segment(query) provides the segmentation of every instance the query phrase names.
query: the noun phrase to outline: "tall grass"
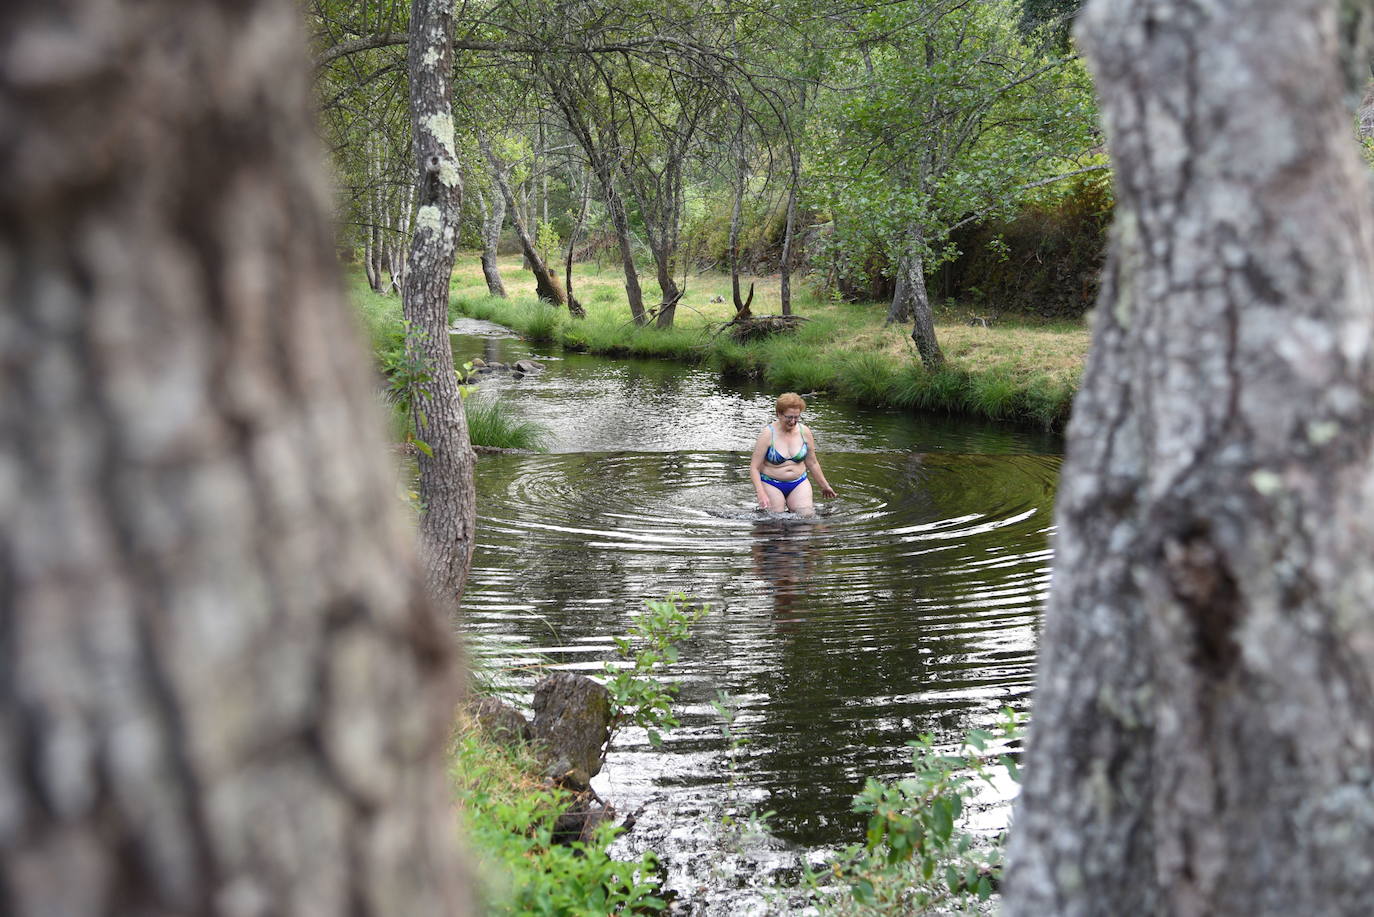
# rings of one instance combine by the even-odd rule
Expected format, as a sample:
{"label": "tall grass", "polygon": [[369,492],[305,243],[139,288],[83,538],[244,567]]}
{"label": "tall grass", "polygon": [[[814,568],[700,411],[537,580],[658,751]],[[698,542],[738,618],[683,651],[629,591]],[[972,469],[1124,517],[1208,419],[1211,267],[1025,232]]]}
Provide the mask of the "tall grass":
{"label": "tall grass", "polygon": [[508,405],[499,400],[476,397],[472,397],[463,402],[471,442],[474,446],[541,451],[546,449],[547,430],[535,422],[519,418]]}

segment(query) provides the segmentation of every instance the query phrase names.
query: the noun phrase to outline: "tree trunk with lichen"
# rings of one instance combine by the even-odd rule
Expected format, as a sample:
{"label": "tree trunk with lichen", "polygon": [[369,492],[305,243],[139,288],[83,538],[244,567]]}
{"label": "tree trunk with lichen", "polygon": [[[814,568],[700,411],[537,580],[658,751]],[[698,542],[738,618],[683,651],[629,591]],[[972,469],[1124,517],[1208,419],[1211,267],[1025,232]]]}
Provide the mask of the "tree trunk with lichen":
{"label": "tree trunk with lichen", "polygon": [[497,157],[484,133],[479,132],[479,145],[488,162],[499,193],[510,211],[512,224],[526,261],[535,279],[537,298],[558,306],[566,305],[567,297],[557,277],[540,254],[534,241],[530,236],[507,178],[507,168]]}
{"label": "tree trunk with lichen", "polygon": [[934,324],[933,311],[930,304],[921,249],[923,242],[920,228],[912,227],[909,236],[910,243],[905,254],[899,259],[895,290],[887,319],[888,324],[899,321],[913,321],[912,338],[924,366],[931,371],[940,369],[944,363],[944,356],[937,339]]}
{"label": "tree trunk with lichen", "polygon": [[1341,93],[1334,5],[1317,0],[1096,2],[1082,13],[1082,42],[1094,62],[1118,181],[1114,242],[1097,310],[1094,346],[1072,420],[1058,501],[1055,572],[1041,645],[1035,713],[1011,846],[1003,911],[1010,915],[1169,915],[1366,914],[1374,865],[1374,492],[1370,469],[1374,460],[1374,222]]}
{"label": "tree trunk with lichen", "polygon": [[406,347],[428,364],[430,377],[411,397],[417,408],[417,435],[427,446],[418,456],[422,548],[432,588],[439,598],[456,606],[463,590],[474,544],[475,517],[474,454],[470,442],[448,332],[448,301],[456,251],[462,188],[455,147],[450,84],[452,68],[452,4],[443,0],[413,0],[407,58],[410,89],[410,111],[418,171],[416,220],[403,294],[403,313],[411,328]]}
{"label": "tree trunk with lichen", "polygon": [[479,200],[483,223],[482,235],[483,249],[480,257],[484,276],[490,295],[502,298],[507,297],[498,262],[501,231],[504,224],[507,205],[504,196],[498,192],[490,197],[492,203],[488,204],[486,195],[479,193]]}
{"label": "tree trunk with lichen", "polygon": [[337,276],[321,150],[311,125],[314,96],[297,4],[276,0],[223,4],[111,1],[0,5],[0,448],[0,911],[13,916],[118,914],[468,914],[442,760],[457,690],[449,621],[428,597],[387,457],[367,360]]}

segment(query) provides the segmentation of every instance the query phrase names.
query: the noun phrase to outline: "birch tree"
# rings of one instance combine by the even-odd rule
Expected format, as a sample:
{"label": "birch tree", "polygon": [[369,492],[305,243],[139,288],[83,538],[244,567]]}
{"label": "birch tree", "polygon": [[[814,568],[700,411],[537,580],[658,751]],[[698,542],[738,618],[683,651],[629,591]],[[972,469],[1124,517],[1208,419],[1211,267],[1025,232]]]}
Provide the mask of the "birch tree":
{"label": "birch tree", "polygon": [[417,435],[424,445],[419,456],[422,543],[431,584],[437,595],[456,603],[463,590],[474,544],[475,496],[473,487],[474,455],[470,442],[447,329],[449,292],[456,251],[462,184],[456,152],[450,83],[452,70],[452,4],[446,0],[412,0],[407,61],[410,85],[410,108],[417,175],[418,206],[403,292],[403,312],[411,330],[406,346],[430,371],[410,397],[417,408]]}
{"label": "birch tree", "polygon": [[1071,423],[1058,503],[1055,571],[1040,650],[1036,708],[1013,835],[1004,910],[1011,915],[1120,915],[1367,914],[1374,863],[1374,420],[1374,215],[1342,98],[1334,3],[1319,0],[1093,1],[1080,16],[1081,39],[1094,64],[1117,178],[1116,226],[1097,311],[1094,346]]}
{"label": "birch tree", "polygon": [[396,494],[366,360],[340,289],[297,4],[282,0],[189,5],[171,0],[0,4],[0,494],[0,907],[7,915],[186,914],[470,914],[441,761],[457,692],[448,617],[430,598]]}

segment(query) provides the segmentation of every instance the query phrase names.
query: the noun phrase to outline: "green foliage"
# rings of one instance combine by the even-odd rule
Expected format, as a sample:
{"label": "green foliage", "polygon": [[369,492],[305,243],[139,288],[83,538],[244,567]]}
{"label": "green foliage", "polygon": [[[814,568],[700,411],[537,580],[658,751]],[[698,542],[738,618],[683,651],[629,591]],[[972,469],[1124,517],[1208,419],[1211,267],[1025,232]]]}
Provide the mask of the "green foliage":
{"label": "green foliage", "polygon": [[862,403],[877,405],[886,405],[892,400],[900,369],[894,361],[882,354],[870,351],[848,352],[840,360],[839,375],[841,393],[852,400]]}
{"label": "green foliage", "polygon": [[421,432],[426,424],[424,401],[427,396],[426,386],[433,381],[433,364],[423,351],[422,344],[427,336],[427,332],[414,330],[409,321],[403,321],[405,345],[399,352],[393,352],[386,355],[383,369],[388,379],[391,403],[397,412],[407,419],[405,440],[427,455],[432,455],[431,447],[422,439]]}
{"label": "green foliage", "polygon": [[550,253],[559,251],[562,243],[558,230],[551,221],[540,220],[537,226],[535,244],[542,258],[547,262],[550,257]]}
{"label": "green foliage", "polygon": [[[988,899],[996,892],[1001,881],[1003,834],[982,842],[959,826],[977,781],[993,782],[987,754],[993,739],[1009,744],[1021,738],[1024,722],[1008,709],[995,734],[980,730],[972,730],[954,753],[942,753],[928,734],[911,743],[913,775],[889,784],[870,779],[854,802],[854,811],[868,815],[865,842],[842,850],[827,873],[808,873],[808,883],[818,890],[827,882],[841,881],[849,890],[844,896],[818,895],[822,915],[864,915],[985,912]],[[1004,753],[997,759],[1013,780],[1020,780],[1016,761]]]}
{"label": "green foliage", "polygon": [[1070,56],[1054,56],[1019,30],[1015,5],[989,0],[940,5],[898,3],[875,6],[855,24],[863,55],[833,55],[829,83],[845,89],[820,95],[808,166],[817,207],[833,216],[827,245],[843,276],[862,279],[910,254],[919,255],[929,271],[956,252],[945,244],[951,228],[971,214],[1009,213],[1027,187],[1041,179],[1077,168],[1075,158],[1093,146],[1094,116],[1091,87],[1083,66]]}
{"label": "green foliage", "polygon": [[758,345],[763,355],[763,377],[770,387],[782,391],[807,392],[825,390],[832,387],[837,377],[837,370],[833,360],[818,354],[815,349],[785,337],[776,337]]}
{"label": "green foliage", "polygon": [[1103,171],[1078,177],[1056,189],[1058,195],[1033,201],[1013,216],[972,225],[956,232],[952,239],[962,253],[942,269],[942,283],[959,299],[985,308],[1047,318],[1079,318],[1095,303],[1099,273],[1104,259],[1113,206],[1110,172]]}
{"label": "green foliage", "polygon": [[499,400],[467,399],[464,404],[471,445],[498,448],[544,451],[547,430],[535,422],[519,418],[506,403]]}
{"label": "green foliage", "polygon": [[470,849],[477,862],[483,900],[483,913],[495,915],[546,915],[550,917],[603,917],[608,914],[663,910],[665,903],[657,896],[656,863],[651,852],[636,861],[616,861],[605,852],[617,829],[609,822],[598,827],[590,842],[565,845],[552,842],[554,822],[568,805],[568,793],[545,785],[539,777],[539,767],[527,749],[496,744],[472,728],[460,731],[451,753],[451,778]]}
{"label": "green foliage", "polygon": [[547,343],[555,341],[566,313],[557,307],[541,301],[534,309],[524,314],[521,332],[526,339],[538,343]]}
{"label": "green foliage", "polygon": [[611,742],[616,731],[629,724],[646,729],[649,742],[656,747],[661,743],[661,731],[679,725],[671,706],[678,690],[655,677],[662,667],[677,660],[677,645],[690,635],[692,625],[710,612],[708,606],[689,604],[685,596],[676,594],[663,600],[646,602],[646,610],[635,616],[627,636],[614,640],[621,662],[605,664],[604,672],[612,706]]}
{"label": "green foliage", "polygon": [[1006,419],[1016,413],[1017,403],[1021,393],[1016,383],[1008,372],[995,370],[971,378],[969,401],[976,413],[994,419]]}

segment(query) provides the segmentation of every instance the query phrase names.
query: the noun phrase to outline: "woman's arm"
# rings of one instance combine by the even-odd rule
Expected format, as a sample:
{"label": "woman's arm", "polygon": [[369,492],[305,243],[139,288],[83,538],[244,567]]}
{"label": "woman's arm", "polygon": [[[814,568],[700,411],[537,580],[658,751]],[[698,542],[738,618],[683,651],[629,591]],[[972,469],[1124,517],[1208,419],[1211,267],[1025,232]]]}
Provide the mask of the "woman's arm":
{"label": "woman's arm", "polygon": [[825,497],[832,498],[837,495],[836,491],[831,487],[826,479],[819,462],[814,437],[810,428],[806,427],[803,431],[808,447],[807,454],[804,462],[809,474],[813,478],[821,493]]}
{"label": "woman's arm", "polygon": [[771,509],[770,500],[760,476],[769,443],[768,428],[764,427],[757,438],[750,463],[750,475],[758,502],[763,509],[767,510]]}

